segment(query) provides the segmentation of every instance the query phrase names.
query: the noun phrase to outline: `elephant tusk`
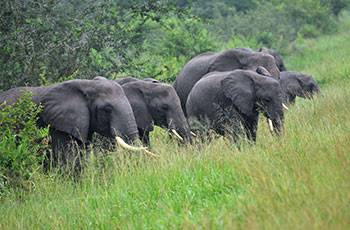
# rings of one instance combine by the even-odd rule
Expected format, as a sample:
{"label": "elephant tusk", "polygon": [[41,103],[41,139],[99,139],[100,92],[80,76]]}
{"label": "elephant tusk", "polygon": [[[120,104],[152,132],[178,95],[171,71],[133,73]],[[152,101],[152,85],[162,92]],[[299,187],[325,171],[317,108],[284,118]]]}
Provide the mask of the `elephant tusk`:
{"label": "elephant tusk", "polygon": [[268,119],[268,123],[270,131],[273,132],[274,131],[273,124],[271,119]]}
{"label": "elephant tusk", "polygon": [[175,129],[170,130],[174,133],[174,135],[182,141],[184,141],[184,139],[179,135]]}
{"label": "elephant tusk", "polygon": [[196,137],[197,135],[193,132],[192,131],[190,132],[192,136]]}
{"label": "elephant tusk", "polygon": [[283,103],[282,104],[283,108],[287,110],[288,112],[289,108]]}
{"label": "elephant tusk", "polygon": [[143,151],[147,154],[153,157],[158,157],[158,156],[149,151],[148,151],[146,147],[135,147],[128,144],[121,138],[117,136],[116,139],[117,143],[123,148],[133,151]]}

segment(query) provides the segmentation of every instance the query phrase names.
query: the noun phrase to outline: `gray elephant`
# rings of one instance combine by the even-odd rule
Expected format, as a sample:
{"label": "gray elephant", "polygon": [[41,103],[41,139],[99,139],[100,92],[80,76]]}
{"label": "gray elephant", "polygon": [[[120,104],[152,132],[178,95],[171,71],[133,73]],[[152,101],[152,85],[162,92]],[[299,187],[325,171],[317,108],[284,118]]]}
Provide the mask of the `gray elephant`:
{"label": "gray elephant", "polygon": [[6,101],[6,105],[14,103],[23,93],[28,91],[32,93],[34,102],[43,106],[43,110],[40,114],[39,121],[40,126],[50,125],[49,133],[52,139],[52,156],[50,156],[51,162],[54,165],[60,164],[64,167],[76,161],[73,166],[79,172],[81,168],[80,161],[75,160],[80,157],[81,151],[74,151],[74,147],[84,148],[91,141],[92,135],[95,132],[107,137],[116,138],[119,143],[123,146],[131,148],[137,148],[128,145],[124,142],[138,139],[138,132],[135,119],[130,105],[121,86],[111,81],[100,79],[98,80],[72,80],[51,86],[43,87],[23,87],[11,89],[0,94],[0,104]]}
{"label": "gray elephant", "polygon": [[279,80],[279,70],[275,63],[275,59],[271,55],[260,52],[255,52],[240,48],[238,48],[216,53],[210,52],[199,55],[190,60],[184,67],[178,75],[174,84],[174,87],[181,101],[182,107],[186,115],[186,110],[185,105],[189,94],[194,85],[205,75],[208,73],[218,71],[230,71],[238,69],[251,70],[255,71],[258,66],[265,67],[272,77]]}
{"label": "gray elephant", "polygon": [[164,84],[157,81],[156,82],[151,79],[143,80],[135,79],[131,81],[123,81],[126,82],[122,86],[129,101],[132,107],[141,139],[146,145],[150,145],[149,134],[153,129],[154,124],[155,125],[169,130],[182,141],[187,142],[191,140],[191,135],[189,127],[181,107],[180,101],[174,89],[171,85]]}
{"label": "gray elephant", "polygon": [[280,83],[282,88],[283,94],[283,102],[286,104],[294,104],[296,99],[296,96],[310,99],[315,95],[320,93],[320,89],[317,83],[313,78],[312,76],[296,72],[290,71],[283,71],[282,73],[281,71],[281,76]]}
{"label": "gray elephant", "polygon": [[255,142],[258,123],[259,112],[261,112],[268,118],[270,130],[277,135],[281,134],[283,129],[283,122],[282,91],[278,81],[270,77],[266,77],[255,72],[247,70],[234,70],[236,71],[217,72],[213,72],[206,75],[196,83],[189,95],[186,105],[187,113],[190,127],[197,131],[203,129],[213,129],[219,134],[223,135],[228,134],[234,141],[241,136],[245,134],[249,141]]}
{"label": "gray elephant", "polygon": [[284,63],[282,56],[276,51],[272,49],[269,49],[265,47],[263,47],[258,50],[260,52],[266,53],[272,55],[275,59],[276,64],[278,67],[280,72],[285,71],[287,70]]}

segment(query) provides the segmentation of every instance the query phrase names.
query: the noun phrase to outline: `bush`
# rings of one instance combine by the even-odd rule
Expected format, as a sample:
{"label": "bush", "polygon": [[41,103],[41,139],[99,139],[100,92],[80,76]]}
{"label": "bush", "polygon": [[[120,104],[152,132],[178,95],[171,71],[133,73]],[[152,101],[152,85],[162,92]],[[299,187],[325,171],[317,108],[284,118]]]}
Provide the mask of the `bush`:
{"label": "bush", "polygon": [[21,187],[28,188],[32,182],[32,175],[39,170],[47,145],[44,138],[48,136],[48,129],[38,128],[36,124],[41,107],[32,102],[30,94],[24,94],[15,104],[4,107],[0,112],[0,192],[3,192],[6,187]]}
{"label": "bush", "polygon": [[45,0],[30,1],[13,0],[9,1],[0,1],[0,91],[16,86],[31,85],[41,85],[47,83],[53,83],[72,75],[78,78],[92,78],[97,75],[109,76],[114,72],[124,71],[129,65],[129,61],[142,52],[140,48],[148,29],[146,25],[150,20],[160,24],[162,20],[169,12],[182,13],[176,10],[166,1],[153,0],[141,1],[130,1],[118,0],[114,1],[102,0],[93,1],[83,0],[64,1],[56,0],[49,1]]}
{"label": "bush", "polygon": [[240,11],[231,10],[231,14],[225,16],[217,17],[211,20],[208,27],[210,32],[218,37],[221,41],[226,42],[232,40],[232,37],[250,41],[256,41],[259,47],[264,46],[274,48],[283,52],[299,35],[307,38],[319,36],[321,34],[334,32],[337,27],[335,22],[335,18],[331,12],[331,10],[327,4],[321,4],[320,1],[310,0],[282,1],[270,1],[262,1],[254,7],[249,10],[244,12]]}
{"label": "bush", "polygon": [[285,52],[298,36],[313,37],[326,33],[332,33],[336,28],[336,19],[340,12],[349,6],[349,0],[296,0],[292,1],[282,0],[221,0],[215,1],[195,0],[191,1],[177,0],[141,0],[133,1],[117,0],[113,1],[103,0],[92,1],[84,0],[63,1],[55,0],[50,1],[42,0],[33,1],[14,0],[0,2],[0,91],[16,86],[49,84],[72,78],[91,78],[100,75],[112,78],[126,74],[132,74],[138,76],[154,76],[162,80],[171,81],[185,63],[192,57],[205,51],[228,47],[225,43],[241,40],[238,44],[270,47]]}
{"label": "bush", "polygon": [[215,51],[218,47],[218,45],[213,37],[205,27],[203,23],[199,20],[194,18],[187,18],[171,17],[163,21],[163,27],[159,27],[158,24],[150,23],[149,25],[151,32],[147,37],[142,45],[143,53],[137,58],[133,60],[128,72],[123,74],[145,77],[153,77],[163,81],[170,82],[174,81],[177,74],[189,59],[201,53],[209,51]]}

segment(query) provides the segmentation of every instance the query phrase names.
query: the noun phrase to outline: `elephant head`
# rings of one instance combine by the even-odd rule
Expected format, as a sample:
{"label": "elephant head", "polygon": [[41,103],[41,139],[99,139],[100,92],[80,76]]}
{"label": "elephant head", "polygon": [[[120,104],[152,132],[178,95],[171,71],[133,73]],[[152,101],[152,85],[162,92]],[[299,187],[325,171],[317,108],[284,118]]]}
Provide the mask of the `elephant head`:
{"label": "elephant head", "polygon": [[284,103],[288,104],[291,103],[291,104],[295,103],[295,100],[296,96],[309,99],[313,98],[314,95],[320,93],[320,89],[318,85],[314,79],[310,75],[306,75],[301,73],[289,71],[283,71],[285,72],[281,72],[281,77],[280,81],[283,92],[283,99]]}
{"label": "elephant head", "polygon": [[181,107],[180,101],[173,87],[169,85],[157,82],[156,83],[150,80],[140,80],[127,83],[122,86],[132,106],[139,130],[150,131],[153,129],[153,124],[168,129],[173,132],[176,136],[184,141],[189,141],[191,136],[187,121]]}
{"label": "elephant head", "polygon": [[218,71],[231,71],[237,69],[250,70],[254,71],[260,66],[264,67],[271,75],[274,79],[279,79],[280,72],[276,64],[274,57],[269,54],[260,52],[248,51],[244,49],[240,48],[233,49],[229,50],[216,54],[216,57],[211,64],[209,72]]}
{"label": "elephant head", "polygon": [[274,133],[280,135],[283,130],[283,120],[282,91],[279,82],[273,78],[264,76],[259,74],[254,71],[240,70],[233,70],[235,71],[217,72],[209,73],[196,83],[189,95],[186,105],[189,120],[192,127],[196,129],[198,125],[198,121],[206,127],[212,128],[222,134],[224,134],[227,126],[230,134],[232,129],[234,138],[236,139],[237,132],[240,133],[241,125],[242,124],[249,140],[255,141],[258,121],[259,112],[261,112],[268,118],[270,130]]}
{"label": "elephant head", "polygon": [[55,129],[68,134],[72,136],[83,143],[90,141],[92,133],[95,132],[107,137],[114,137],[119,136],[126,140],[132,140],[138,138],[137,128],[131,107],[127,99],[121,86],[111,81],[102,78],[95,80],[73,80],[64,82],[50,87],[42,94],[38,97],[44,108],[41,114],[41,118],[44,123],[49,125]]}
{"label": "elephant head", "polygon": [[283,117],[284,119],[282,100],[282,90],[278,81],[269,77],[263,76],[251,71],[247,71],[237,70],[238,71],[233,71],[231,77],[228,77],[222,81],[223,92],[242,113],[249,117],[253,115],[255,109],[262,112],[268,120],[270,130],[279,136],[283,130]]}
{"label": "elephant head", "polygon": [[274,57],[276,64],[279,69],[280,72],[285,71],[286,71],[286,68],[284,63],[283,60],[282,56],[277,52],[275,50],[269,49],[265,47],[263,47],[258,50],[260,52],[269,54]]}

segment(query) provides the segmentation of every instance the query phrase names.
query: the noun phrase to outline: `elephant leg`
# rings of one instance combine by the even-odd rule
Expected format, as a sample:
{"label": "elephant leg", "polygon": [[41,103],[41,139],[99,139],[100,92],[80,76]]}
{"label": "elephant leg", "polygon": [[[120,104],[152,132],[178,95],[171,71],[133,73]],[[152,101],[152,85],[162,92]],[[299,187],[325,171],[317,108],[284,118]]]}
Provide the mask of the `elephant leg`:
{"label": "elephant leg", "polygon": [[231,140],[232,142],[236,142],[244,135],[243,118],[242,116],[237,110],[234,106],[228,106],[218,109],[217,111],[216,124],[216,129],[219,134],[222,135],[228,136]]}
{"label": "elephant leg", "polygon": [[83,153],[82,149],[86,146],[84,145],[68,134],[57,130],[52,128],[51,127],[49,132],[52,140],[52,152],[48,158],[48,162],[51,166],[56,167],[61,167],[64,171],[73,172],[74,176],[80,174],[82,167],[82,163]]}
{"label": "elephant leg", "polygon": [[237,142],[244,134],[241,120],[239,119],[229,120],[229,124],[228,126],[229,128],[227,132],[229,135],[229,136],[233,142]]}
{"label": "elephant leg", "polygon": [[296,100],[296,95],[288,95],[288,103],[292,105],[294,105]]}
{"label": "elephant leg", "polygon": [[139,129],[139,135],[143,144],[149,147],[150,147],[150,144],[149,131],[147,131],[143,129]]}
{"label": "elephant leg", "polygon": [[210,130],[215,129],[215,128],[210,126],[212,126],[212,123],[206,116],[194,117],[193,116],[188,118],[188,122],[192,132],[196,134],[197,138],[196,139],[203,143],[210,140]]}
{"label": "elephant leg", "polygon": [[256,140],[256,136],[258,124],[259,117],[258,114],[256,116],[245,119],[244,124],[246,135],[249,141],[254,142],[255,144]]}

